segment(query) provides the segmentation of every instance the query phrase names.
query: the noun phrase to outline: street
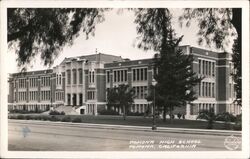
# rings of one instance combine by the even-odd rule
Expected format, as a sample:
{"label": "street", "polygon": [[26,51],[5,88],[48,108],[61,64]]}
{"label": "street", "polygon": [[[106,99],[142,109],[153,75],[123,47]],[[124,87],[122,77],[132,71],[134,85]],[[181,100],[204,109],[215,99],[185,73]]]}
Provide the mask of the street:
{"label": "street", "polygon": [[[223,136],[200,134],[194,134],[163,132],[158,132],[138,130],[126,130],[86,127],[80,127],[76,125],[71,125],[67,123],[57,125],[50,122],[40,122],[37,125],[36,121],[25,121],[9,120],[8,129],[8,134],[9,150],[12,151],[224,151],[228,150],[224,145],[224,141],[227,136]],[[241,150],[241,145],[240,147],[235,150]]]}

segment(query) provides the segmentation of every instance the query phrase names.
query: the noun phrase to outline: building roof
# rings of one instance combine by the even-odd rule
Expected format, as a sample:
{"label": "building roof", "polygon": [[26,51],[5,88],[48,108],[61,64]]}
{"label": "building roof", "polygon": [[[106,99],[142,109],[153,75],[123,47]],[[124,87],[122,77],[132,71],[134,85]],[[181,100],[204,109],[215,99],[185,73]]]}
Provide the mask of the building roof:
{"label": "building roof", "polygon": [[99,54],[95,54],[80,56],[66,58],[63,60],[61,64],[65,63],[66,61],[70,61],[80,59],[84,59],[90,61],[101,61],[105,63],[111,63],[115,61],[119,62],[124,60],[121,58],[123,57],[119,56],[112,55],[101,53],[97,53]]}

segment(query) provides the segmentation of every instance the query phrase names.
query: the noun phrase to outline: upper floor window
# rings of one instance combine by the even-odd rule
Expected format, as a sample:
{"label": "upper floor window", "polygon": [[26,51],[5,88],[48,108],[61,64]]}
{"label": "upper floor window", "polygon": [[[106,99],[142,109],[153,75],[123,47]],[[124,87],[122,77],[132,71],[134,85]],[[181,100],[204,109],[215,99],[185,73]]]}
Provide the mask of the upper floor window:
{"label": "upper floor window", "polygon": [[76,69],[73,69],[73,84],[76,84],[77,82],[77,80],[76,77],[77,79],[76,75],[77,77],[76,73]]}
{"label": "upper floor window", "polygon": [[110,71],[106,71],[106,78],[108,84],[110,81]]}
{"label": "upper floor window", "polygon": [[50,77],[46,76],[42,77],[41,78],[41,86],[45,87],[50,86]]}
{"label": "upper floor window", "polygon": [[[114,70],[113,72],[113,76],[114,82],[127,82],[127,70]],[[109,74],[108,72],[107,74]],[[107,80],[109,80],[108,78]]]}
{"label": "upper floor window", "polygon": [[71,71],[69,70],[67,70],[67,84],[71,84]]}
{"label": "upper floor window", "polygon": [[205,60],[201,59],[199,59],[198,62],[199,66],[198,67],[198,73],[201,74],[208,76],[215,76],[215,62]]}
{"label": "upper floor window", "polygon": [[145,68],[139,68],[137,69],[133,69],[133,81],[144,81],[148,79],[147,75],[148,76],[147,70],[149,69]]}
{"label": "upper floor window", "polygon": [[93,71],[89,71],[89,83],[94,83],[95,79],[95,72]]}
{"label": "upper floor window", "polygon": [[82,69],[80,69],[78,70],[79,74],[79,84],[82,84],[83,82],[83,74]]}

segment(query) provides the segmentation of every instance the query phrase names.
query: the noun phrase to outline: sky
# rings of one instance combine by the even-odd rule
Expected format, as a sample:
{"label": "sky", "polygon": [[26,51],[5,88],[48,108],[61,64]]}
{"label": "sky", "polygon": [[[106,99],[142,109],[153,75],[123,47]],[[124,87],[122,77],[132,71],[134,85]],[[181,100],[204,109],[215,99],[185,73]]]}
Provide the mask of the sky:
{"label": "sky", "polygon": [[[119,14],[117,9],[113,9],[115,10],[110,11],[105,14],[105,20],[103,23],[97,24],[94,38],[91,36],[87,41],[85,36],[81,35],[76,39],[71,47],[65,46],[63,50],[56,59],[52,67],[60,64],[65,57],[70,57],[94,54],[97,49],[97,52],[120,56],[124,58],[128,58],[132,60],[138,59],[149,58],[153,58],[154,52],[150,50],[146,52],[137,48],[133,45],[137,35],[136,32],[136,24],[132,21],[134,21],[134,13],[130,11],[125,11]],[[181,9],[172,9],[173,18],[172,20],[172,24],[178,36],[185,35],[180,45],[189,45],[209,49],[204,46],[199,46],[197,42],[198,39],[196,35],[198,30],[197,24],[194,20],[192,24],[189,28],[184,27],[180,28],[178,21],[178,17],[181,15],[182,11]],[[13,50],[9,50],[7,60],[12,64],[8,68],[8,72],[11,73],[18,72],[18,69],[16,61],[16,56]],[[27,71],[31,71],[45,69],[50,68],[43,66],[39,56],[37,56],[32,62],[32,67],[28,67]]]}

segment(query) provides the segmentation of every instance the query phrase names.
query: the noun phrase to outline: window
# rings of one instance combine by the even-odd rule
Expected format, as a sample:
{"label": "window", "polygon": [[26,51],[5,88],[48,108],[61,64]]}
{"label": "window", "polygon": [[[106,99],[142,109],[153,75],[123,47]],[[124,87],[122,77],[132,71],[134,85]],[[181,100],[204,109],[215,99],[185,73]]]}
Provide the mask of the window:
{"label": "window", "polygon": [[118,81],[116,79],[116,72],[118,71],[114,71],[114,82]]}
{"label": "window", "polygon": [[144,80],[147,80],[147,74],[148,76],[147,72],[147,68],[144,68]]}
{"label": "window", "polygon": [[71,105],[71,94],[67,94],[67,101],[68,105]]}
{"label": "window", "polygon": [[88,91],[87,95],[88,99],[88,100],[92,100],[95,99],[95,91]]}
{"label": "window", "polygon": [[123,71],[125,72],[125,75],[124,80],[127,81],[127,70]]}
{"label": "window", "polygon": [[140,79],[140,74],[139,69],[136,69],[137,81],[141,80]]}
{"label": "window", "polygon": [[124,79],[124,70],[121,70],[121,80],[123,83]]}
{"label": "window", "polygon": [[73,84],[76,84],[77,82],[77,80],[76,77],[77,79],[76,74],[76,69],[73,69]]}
{"label": "window", "polygon": [[212,76],[215,76],[215,62],[212,62]]}
{"label": "window", "polygon": [[211,73],[211,62],[208,62],[208,74],[210,77]]}
{"label": "window", "polygon": [[136,72],[135,71],[137,70],[133,69],[133,81],[137,80],[136,79]]}
{"label": "window", "polygon": [[82,84],[83,82],[83,74],[82,69],[80,69],[78,70],[79,74],[79,84]]}
{"label": "window", "polygon": [[111,82],[110,81],[110,71],[107,71],[106,75],[107,73],[107,83]]}
{"label": "window", "polygon": [[201,74],[201,68],[202,70],[201,61],[199,58],[198,62],[199,64],[198,69],[198,73]]}
{"label": "window", "polygon": [[92,75],[92,83],[96,82],[95,81],[95,72],[93,70]]}
{"label": "window", "polygon": [[69,70],[67,70],[67,84],[71,84],[71,71]]}
{"label": "window", "polygon": [[59,78],[59,85],[63,84],[62,83],[61,81],[62,81],[61,77],[62,78],[60,73]]}
{"label": "window", "polygon": [[144,80],[144,76],[143,69],[139,69],[141,74],[140,77],[141,75],[140,80]]}
{"label": "window", "polygon": [[81,106],[83,102],[82,101],[83,99],[82,98],[83,96],[81,92],[79,95],[79,105]]}
{"label": "window", "polygon": [[117,71],[118,76],[117,74],[118,77],[118,80],[116,81],[120,82],[120,71]]}

